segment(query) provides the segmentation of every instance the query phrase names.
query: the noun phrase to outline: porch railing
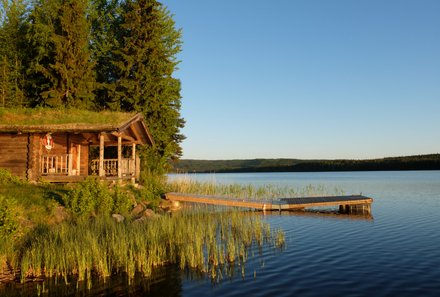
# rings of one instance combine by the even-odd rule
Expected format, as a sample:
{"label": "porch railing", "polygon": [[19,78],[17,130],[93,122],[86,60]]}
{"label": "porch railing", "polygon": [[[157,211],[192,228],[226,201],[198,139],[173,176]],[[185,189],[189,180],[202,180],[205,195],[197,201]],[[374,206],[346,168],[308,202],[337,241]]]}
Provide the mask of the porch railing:
{"label": "porch railing", "polygon": [[63,175],[70,175],[74,174],[72,167],[72,154],[62,154],[58,155],[42,155],[41,160],[41,175],[54,175],[58,174]]}
{"label": "porch railing", "polygon": [[[118,177],[118,159],[103,159],[103,167],[105,174],[105,176],[110,177]],[[134,177],[136,171],[135,166],[135,162],[133,159],[123,158],[121,161],[121,169],[122,177]],[[99,159],[95,159],[90,162],[90,171],[91,175],[99,175]]]}

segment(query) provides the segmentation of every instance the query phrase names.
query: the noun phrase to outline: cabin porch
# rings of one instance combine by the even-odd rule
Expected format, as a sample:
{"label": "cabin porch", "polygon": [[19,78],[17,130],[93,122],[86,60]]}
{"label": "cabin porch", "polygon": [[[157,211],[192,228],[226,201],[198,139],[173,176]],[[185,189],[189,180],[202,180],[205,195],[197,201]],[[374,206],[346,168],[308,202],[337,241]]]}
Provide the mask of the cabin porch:
{"label": "cabin porch", "polygon": [[[98,176],[102,179],[116,180],[121,179],[130,180],[134,182],[139,178],[139,159],[136,155],[136,143],[128,141],[123,142],[123,135],[113,135],[113,141],[111,136],[102,133],[95,138],[99,140],[99,158],[90,159],[90,147],[97,146],[92,138],[87,138],[88,142],[87,147],[83,143],[74,143],[68,135],[65,137],[70,138],[66,147],[68,153],[46,153],[41,155],[40,160],[40,176],[42,180],[49,182],[75,182],[83,180],[88,176]],[[106,139],[107,141],[107,146],[117,145],[117,158],[104,158]],[[125,149],[125,156],[122,155],[123,148],[130,147],[130,149]],[[129,150],[130,156],[126,157]],[[60,138],[58,135],[58,142]]]}

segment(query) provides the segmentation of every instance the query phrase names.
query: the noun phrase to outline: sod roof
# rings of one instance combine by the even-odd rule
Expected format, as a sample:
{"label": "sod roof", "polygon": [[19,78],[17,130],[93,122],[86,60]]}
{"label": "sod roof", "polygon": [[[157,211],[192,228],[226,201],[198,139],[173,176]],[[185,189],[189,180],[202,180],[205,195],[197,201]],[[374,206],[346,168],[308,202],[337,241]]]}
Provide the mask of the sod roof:
{"label": "sod roof", "polygon": [[134,120],[138,120],[143,117],[140,114],[108,111],[97,112],[73,109],[50,109],[46,108],[26,109],[12,109],[0,108],[0,132],[11,132],[15,131],[28,132],[34,132],[50,130],[55,131],[109,131],[118,130]]}

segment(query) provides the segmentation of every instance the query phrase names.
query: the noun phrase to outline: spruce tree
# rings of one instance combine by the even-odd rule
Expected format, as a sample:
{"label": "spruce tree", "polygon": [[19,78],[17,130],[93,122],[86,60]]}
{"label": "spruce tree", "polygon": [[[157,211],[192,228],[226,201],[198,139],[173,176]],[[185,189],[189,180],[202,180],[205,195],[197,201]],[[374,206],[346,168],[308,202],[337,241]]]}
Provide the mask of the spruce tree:
{"label": "spruce tree", "polygon": [[0,25],[0,106],[7,107],[20,107],[25,106],[27,102],[24,91],[24,84],[25,80],[24,73],[25,72],[23,63],[25,42],[24,33],[26,25],[25,19],[26,7],[26,1],[20,0],[2,0],[1,4]]}
{"label": "spruce tree", "polygon": [[39,0],[34,5],[31,15],[31,27],[29,33],[29,38],[32,42],[32,50],[29,71],[32,84],[31,88],[35,91],[36,99],[34,105],[57,107],[63,106],[70,107],[90,108],[94,98],[95,77],[89,48],[90,34],[90,23],[86,16],[89,0]]}
{"label": "spruce tree", "polygon": [[119,48],[113,51],[114,65],[117,69],[114,90],[113,101],[108,104],[113,109],[142,112],[153,135],[156,143],[155,150],[148,152],[163,160],[177,158],[182,154],[180,144],[184,137],[179,131],[185,123],[180,114],[181,100],[180,90],[181,86],[180,81],[172,76],[178,64],[177,55],[181,49],[181,30],[177,30],[173,19],[168,10],[160,2],[153,0],[128,0],[122,5],[121,26],[119,32]]}
{"label": "spruce tree", "polygon": [[95,63],[95,75],[96,79],[95,100],[95,109],[102,109],[108,108],[108,102],[112,101],[111,97],[114,93],[115,81],[117,79],[116,68],[113,63],[113,52],[118,46],[118,39],[121,10],[120,0],[92,0],[90,9],[91,29],[91,50],[92,58]]}

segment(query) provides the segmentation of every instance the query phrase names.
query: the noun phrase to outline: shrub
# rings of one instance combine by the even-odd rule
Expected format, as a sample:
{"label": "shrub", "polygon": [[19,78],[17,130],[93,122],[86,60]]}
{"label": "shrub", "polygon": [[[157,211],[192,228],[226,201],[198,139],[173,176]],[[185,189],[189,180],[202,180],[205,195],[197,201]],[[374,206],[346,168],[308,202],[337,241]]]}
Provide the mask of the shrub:
{"label": "shrub", "polygon": [[20,178],[12,174],[11,171],[10,171],[6,169],[0,168],[0,185],[7,185],[12,184],[16,185],[18,184],[22,184],[23,182]]}
{"label": "shrub", "polygon": [[115,186],[112,192],[113,204],[113,208],[112,212],[114,213],[125,214],[129,213],[130,211],[133,207],[135,200],[134,198],[130,197],[129,193],[118,186]]}
{"label": "shrub", "polygon": [[4,196],[0,196],[0,238],[12,236],[17,232],[19,224],[18,225],[16,207],[17,203],[15,199],[11,198],[5,198]]}
{"label": "shrub", "polygon": [[63,201],[67,208],[70,209],[73,215],[79,218],[87,217],[98,214],[109,214],[113,207],[113,200],[105,184],[101,183],[97,178],[89,177],[83,182],[79,183],[69,192],[63,196]]}
{"label": "shrub", "polygon": [[108,216],[112,213],[128,214],[134,205],[136,200],[131,192],[119,186],[115,186],[109,189],[109,184],[101,181],[95,178],[89,177],[83,182],[77,184],[73,189],[63,196],[63,202],[67,208],[71,210],[72,214],[77,218],[85,218],[96,215]]}
{"label": "shrub", "polygon": [[143,184],[142,193],[142,199],[150,201],[155,201],[157,200],[165,194],[166,190],[166,176],[155,174],[147,171],[142,173],[142,186]]}

